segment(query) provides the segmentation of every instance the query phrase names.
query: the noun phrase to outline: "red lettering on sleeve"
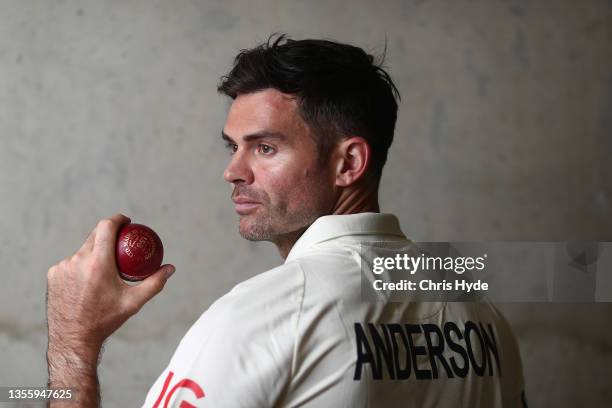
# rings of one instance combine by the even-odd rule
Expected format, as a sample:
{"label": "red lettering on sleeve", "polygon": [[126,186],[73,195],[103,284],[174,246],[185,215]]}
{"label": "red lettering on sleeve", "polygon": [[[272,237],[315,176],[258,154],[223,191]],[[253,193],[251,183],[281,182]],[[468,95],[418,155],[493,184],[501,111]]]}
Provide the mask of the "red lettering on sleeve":
{"label": "red lettering on sleeve", "polygon": [[[201,387],[195,381],[185,378],[175,384],[167,395],[164,403],[163,408],[167,408],[174,393],[181,388],[186,388],[192,391],[197,399],[205,397],[205,394]],[[159,396],[154,404],[152,408],[159,408],[160,404],[164,398],[174,374],[171,370],[167,376]],[[182,401],[178,408],[196,408],[195,406],[185,401]]]}

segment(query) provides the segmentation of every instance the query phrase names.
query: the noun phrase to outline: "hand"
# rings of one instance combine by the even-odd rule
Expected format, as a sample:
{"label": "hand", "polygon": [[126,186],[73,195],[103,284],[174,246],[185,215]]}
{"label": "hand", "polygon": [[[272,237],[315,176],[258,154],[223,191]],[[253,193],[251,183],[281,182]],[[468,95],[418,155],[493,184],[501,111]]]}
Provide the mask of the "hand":
{"label": "hand", "polygon": [[110,218],[100,221],[79,250],[71,257],[51,267],[48,272],[47,303],[47,315],[49,334],[49,354],[54,352],[77,357],[81,363],[95,367],[103,342],[131,316],[139,311],[145,303],[162,290],[168,278],[176,269],[171,265],[163,265],[160,269],[136,286],[130,286],[121,279],[116,266],[115,251],[116,240],[119,229],[130,221],[128,217],[118,214]]}

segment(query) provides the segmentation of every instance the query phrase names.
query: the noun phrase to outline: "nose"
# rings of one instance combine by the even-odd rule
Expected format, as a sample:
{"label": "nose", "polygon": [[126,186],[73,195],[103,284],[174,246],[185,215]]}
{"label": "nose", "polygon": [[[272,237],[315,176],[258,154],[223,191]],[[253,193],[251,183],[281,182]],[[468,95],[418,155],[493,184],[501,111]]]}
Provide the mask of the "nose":
{"label": "nose", "polygon": [[226,181],[233,184],[238,183],[244,183],[249,184],[253,183],[254,179],[253,173],[248,162],[247,158],[241,153],[238,151],[231,156],[231,160],[224,171],[223,176]]}

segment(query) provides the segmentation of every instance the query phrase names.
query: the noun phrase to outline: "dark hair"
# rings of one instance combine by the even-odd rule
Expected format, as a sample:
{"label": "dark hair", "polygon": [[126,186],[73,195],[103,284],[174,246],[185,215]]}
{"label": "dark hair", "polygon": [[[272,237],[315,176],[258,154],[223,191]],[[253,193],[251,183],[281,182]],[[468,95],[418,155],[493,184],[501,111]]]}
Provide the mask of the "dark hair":
{"label": "dark hair", "polygon": [[235,99],[238,95],[250,93],[269,88],[297,97],[299,113],[315,135],[321,159],[326,160],[331,149],[343,135],[361,136],[368,142],[372,150],[372,166],[370,170],[378,181],[381,175],[393,137],[398,108],[399,92],[388,74],[382,67],[385,53],[378,64],[374,62],[374,57],[358,47],[327,40],[310,39],[292,40],[283,34],[272,34],[267,42],[252,49],[243,50],[235,57],[233,69],[222,78],[217,90]]}

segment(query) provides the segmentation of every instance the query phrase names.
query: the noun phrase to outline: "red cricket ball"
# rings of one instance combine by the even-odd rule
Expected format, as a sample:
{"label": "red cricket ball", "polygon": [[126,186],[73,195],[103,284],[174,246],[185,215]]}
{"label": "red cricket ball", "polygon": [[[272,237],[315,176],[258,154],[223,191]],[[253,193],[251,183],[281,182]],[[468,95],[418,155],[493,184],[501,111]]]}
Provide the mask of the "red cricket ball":
{"label": "red cricket ball", "polygon": [[159,269],[163,259],[163,245],[158,235],[150,228],[144,225],[138,224],[127,224],[119,230],[116,246],[116,258],[117,264],[121,278],[130,281],[141,281]]}

